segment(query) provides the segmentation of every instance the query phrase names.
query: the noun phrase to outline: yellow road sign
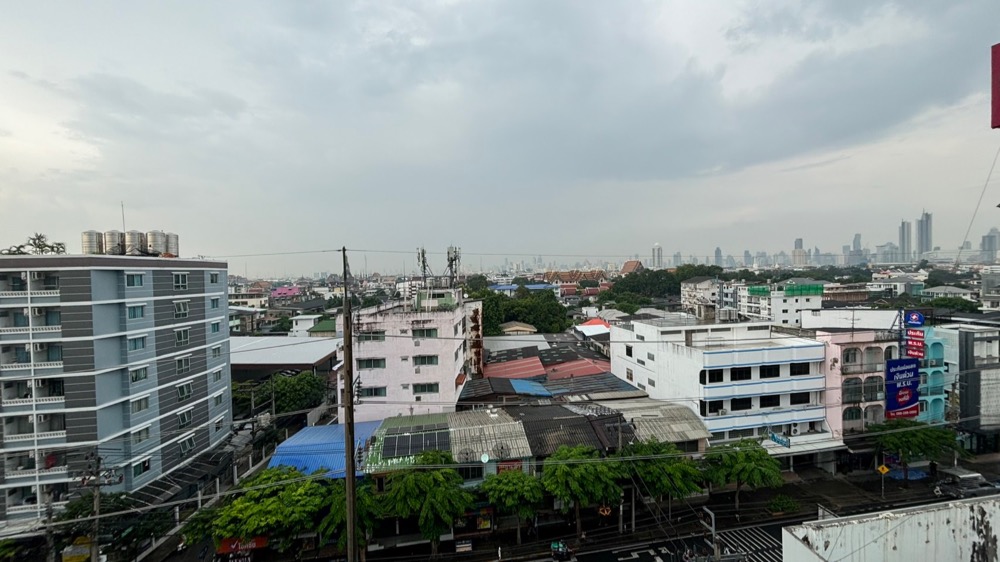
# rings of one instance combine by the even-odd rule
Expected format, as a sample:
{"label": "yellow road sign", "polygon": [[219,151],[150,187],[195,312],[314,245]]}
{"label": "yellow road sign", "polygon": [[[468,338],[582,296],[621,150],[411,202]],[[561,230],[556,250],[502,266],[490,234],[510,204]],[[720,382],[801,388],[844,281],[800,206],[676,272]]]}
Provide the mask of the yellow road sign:
{"label": "yellow road sign", "polygon": [[888,467],[884,465],[880,465],[877,469],[880,474],[884,475],[890,471]]}

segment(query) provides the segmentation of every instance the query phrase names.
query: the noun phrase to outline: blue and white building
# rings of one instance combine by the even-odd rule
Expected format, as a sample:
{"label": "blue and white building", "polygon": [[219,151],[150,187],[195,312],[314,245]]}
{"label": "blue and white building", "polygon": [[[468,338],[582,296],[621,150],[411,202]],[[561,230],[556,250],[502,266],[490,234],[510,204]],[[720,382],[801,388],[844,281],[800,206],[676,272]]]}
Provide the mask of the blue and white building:
{"label": "blue and white building", "polygon": [[686,314],[675,313],[660,319],[639,321],[612,326],[610,347],[613,374],[649,393],[651,398],[685,405],[700,415],[711,434],[712,445],[747,438],[763,439],[766,447],[788,468],[805,465],[816,466],[832,472],[835,466],[835,451],[846,447],[838,435],[833,433],[827,419],[825,360],[825,345],[815,340],[773,333],[771,323],[710,323]]}
{"label": "blue and white building", "polygon": [[10,534],[44,516],[49,492],[57,509],[77,493],[95,453],[112,476],[102,492],[137,492],[169,475],[175,477],[202,453],[225,441],[232,425],[227,313],[227,263],[169,258],[94,255],[0,256],[0,457],[0,488],[4,493],[0,505],[0,534]]}

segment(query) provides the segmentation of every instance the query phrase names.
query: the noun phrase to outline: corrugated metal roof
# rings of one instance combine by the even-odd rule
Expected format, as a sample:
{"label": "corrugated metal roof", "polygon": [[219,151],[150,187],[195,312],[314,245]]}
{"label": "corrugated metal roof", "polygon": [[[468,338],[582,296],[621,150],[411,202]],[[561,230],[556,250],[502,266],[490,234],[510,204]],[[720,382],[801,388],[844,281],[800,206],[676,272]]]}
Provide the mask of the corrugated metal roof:
{"label": "corrugated metal roof", "polygon": [[524,359],[500,363],[487,364],[484,369],[484,376],[488,378],[492,377],[511,378],[527,378],[545,375],[545,370],[539,357],[530,357]]}
{"label": "corrugated metal roof", "polygon": [[522,423],[513,419],[508,413],[502,410],[475,410],[475,411],[448,413],[451,437],[451,451],[456,462],[476,462],[485,454],[491,459],[500,460],[527,458],[533,455]]}
{"label": "corrugated metal roof", "polygon": [[710,433],[701,418],[687,406],[645,398],[641,399],[605,401],[602,405],[615,409],[635,425],[637,436],[642,439],[653,438],[660,441],[679,442],[710,438]]}
{"label": "corrugated metal roof", "polygon": [[230,337],[231,360],[232,366],[247,365],[315,365],[336,353],[342,346],[343,340],[339,338],[249,337]]}
{"label": "corrugated metal roof", "polygon": [[[344,426],[339,424],[334,425],[312,426],[304,428],[278,446],[268,466],[272,468],[279,466],[287,466],[292,467],[308,475],[320,470],[329,470],[328,476],[335,479],[345,478]],[[355,440],[357,448],[363,448],[382,423],[381,421],[355,423]],[[357,458],[363,462],[363,454]]]}
{"label": "corrugated metal roof", "polygon": [[540,383],[535,381],[522,379],[510,379],[509,382],[514,393],[534,396],[551,397],[552,393],[548,390]]}

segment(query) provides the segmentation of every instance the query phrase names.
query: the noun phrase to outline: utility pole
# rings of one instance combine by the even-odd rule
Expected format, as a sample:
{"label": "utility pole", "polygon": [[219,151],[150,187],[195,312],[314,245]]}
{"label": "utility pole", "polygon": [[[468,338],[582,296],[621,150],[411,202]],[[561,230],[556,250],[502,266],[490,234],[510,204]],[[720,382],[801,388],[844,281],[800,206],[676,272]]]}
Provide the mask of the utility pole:
{"label": "utility pole", "polygon": [[101,475],[101,455],[94,453],[95,469],[91,477],[93,488],[93,512],[92,534],[90,547],[91,557],[91,562],[100,562],[99,534],[100,518],[100,497]]}
{"label": "utility pole", "polygon": [[345,247],[343,247],[344,315],[344,390],[342,398],[344,403],[345,482],[346,494],[347,562],[355,562],[356,538],[356,516],[355,512],[356,502],[356,470],[354,456],[355,441],[354,436],[354,415],[353,346],[351,308],[351,301],[349,291],[349,273],[348,258]]}

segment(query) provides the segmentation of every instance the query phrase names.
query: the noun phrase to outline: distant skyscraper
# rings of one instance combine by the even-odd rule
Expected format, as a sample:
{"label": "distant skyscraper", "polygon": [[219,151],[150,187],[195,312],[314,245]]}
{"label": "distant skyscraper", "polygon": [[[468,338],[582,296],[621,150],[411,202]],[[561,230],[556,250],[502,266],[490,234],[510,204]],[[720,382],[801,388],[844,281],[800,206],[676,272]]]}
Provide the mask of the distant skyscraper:
{"label": "distant skyscraper", "polygon": [[680,252],[676,252],[673,256],[673,265],[674,267],[678,267],[682,265],[683,261],[682,255]]}
{"label": "distant skyscraper", "polygon": [[714,264],[719,267],[723,267],[723,254],[721,248],[717,247],[714,253]]}
{"label": "distant skyscraper", "polygon": [[917,237],[917,253],[919,258],[925,253],[933,250],[932,223],[932,215],[924,211],[916,223]]}
{"label": "distant skyscraper", "polygon": [[663,269],[663,249],[659,243],[655,243],[652,249],[652,253],[651,268],[656,269]]}
{"label": "distant skyscraper", "polygon": [[803,239],[801,238],[796,238],[794,241],[794,249],[799,250],[803,249]]}
{"label": "distant skyscraper", "polygon": [[852,246],[852,250],[860,252],[861,250],[861,235],[862,234],[858,233],[854,235]]}
{"label": "distant skyscraper", "polygon": [[912,230],[910,221],[903,220],[899,228],[898,245],[899,262],[908,263],[913,260],[912,235]]}
{"label": "distant skyscraper", "polygon": [[743,267],[753,267],[753,256],[749,250],[745,250],[743,254]]}

